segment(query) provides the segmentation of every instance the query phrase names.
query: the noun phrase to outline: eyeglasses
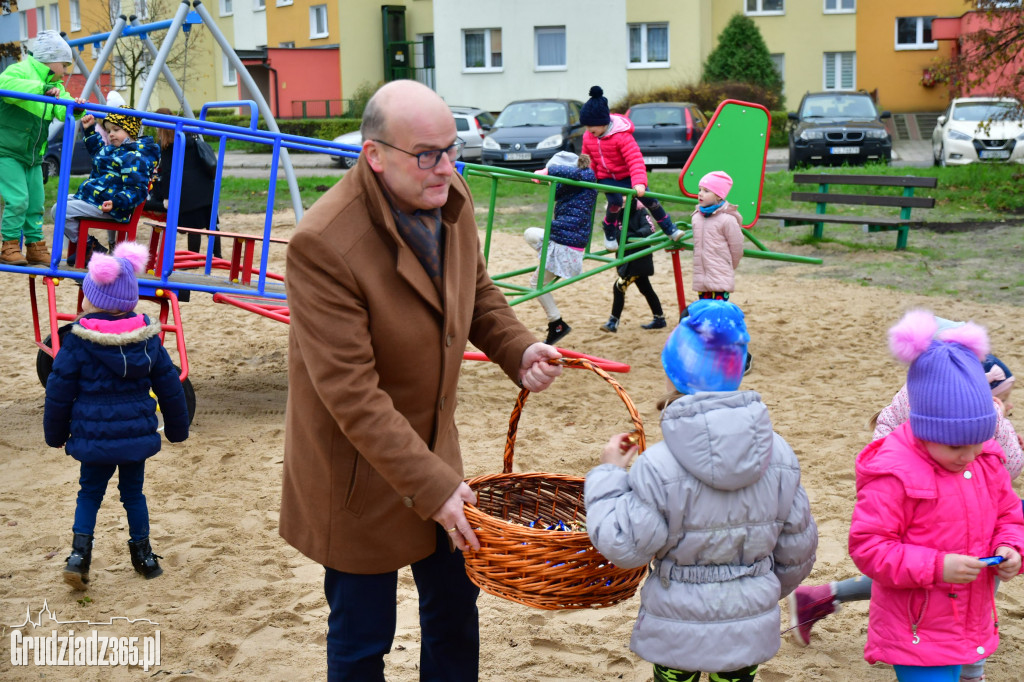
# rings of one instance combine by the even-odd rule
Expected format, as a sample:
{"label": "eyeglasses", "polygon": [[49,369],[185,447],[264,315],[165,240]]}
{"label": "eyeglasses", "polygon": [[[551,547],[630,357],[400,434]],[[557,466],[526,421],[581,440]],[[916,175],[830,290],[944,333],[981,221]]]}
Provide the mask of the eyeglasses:
{"label": "eyeglasses", "polygon": [[458,139],[451,145],[445,149],[431,150],[418,153],[413,153],[379,139],[373,139],[372,141],[402,152],[408,155],[416,157],[419,168],[425,170],[431,169],[437,166],[441,161],[443,155],[447,155],[450,162],[454,163],[459,156],[465,144],[463,140]]}

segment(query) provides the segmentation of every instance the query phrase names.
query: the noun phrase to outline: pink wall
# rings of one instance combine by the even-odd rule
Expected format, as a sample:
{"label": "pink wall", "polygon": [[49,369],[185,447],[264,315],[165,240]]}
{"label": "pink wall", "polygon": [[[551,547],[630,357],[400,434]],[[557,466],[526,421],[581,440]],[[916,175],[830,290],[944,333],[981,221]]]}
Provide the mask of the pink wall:
{"label": "pink wall", "polygon": [[280,117],[292,117],[293,102],[306,101],[310,117],[323,114],[316,113],[317,102],[341,100],[340,58],[338,49],[267,48],[267,65],[276,72],[276,88],[273,72],[270,76],[271,99],[277,99],[276,106],[274,101],[270,102],[272,111],[279,112]]}
{"label": "pink wall", "polygon": [[[953,40],[952,56],[959,55],[961,47],[959,41],[960,37],[983,29],[991,24],[992,20],[985,13],[971,11],[959,17],[938,17],[933,20],[932,35],[935,40]],[[1024,55],[1019,55],[991,75],[982,85],[972,88],[970,92],[952,92],[952,96],[962,96],[985,95],[1002,92],[1010,92],[1017,73],[1024,69]]]}

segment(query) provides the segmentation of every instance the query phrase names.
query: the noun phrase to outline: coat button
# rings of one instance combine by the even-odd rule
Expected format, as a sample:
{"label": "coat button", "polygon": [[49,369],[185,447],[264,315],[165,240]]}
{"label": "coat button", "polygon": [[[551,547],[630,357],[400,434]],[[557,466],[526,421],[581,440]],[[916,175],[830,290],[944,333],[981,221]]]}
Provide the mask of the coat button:
{"label": "coat button", "polygon": [[971,479],[972,477],[972,473],[969,471],[964,471],[964,473],[963,475],[965,479]]}
{"label": "coat button", "polygon": [[403,496],[402,501],[405,506],[410,508],[414,506],[414,502],[412,498],[410,497],[404,497]]}
{"label": "coat button", "polygon": [[443,410],[446,402],[446,397],[442,396],[440,400],[439,406],[439,410]]}
{"label": "coat button", "polygon": [[451,346],[453,341],[453,335],[449,334],[448,333],[445,340],[446,346]]}
{"label": "coat button", "polygon": [[985,648],[982,646],[978,646],[976,649],[977,654],[982,655],[985,653]]}

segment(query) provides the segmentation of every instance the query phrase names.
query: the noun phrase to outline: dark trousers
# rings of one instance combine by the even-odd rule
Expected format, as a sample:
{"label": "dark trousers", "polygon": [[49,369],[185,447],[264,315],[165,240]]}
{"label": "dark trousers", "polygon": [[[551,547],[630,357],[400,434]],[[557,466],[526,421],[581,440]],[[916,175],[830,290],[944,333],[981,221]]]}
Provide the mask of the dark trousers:
{"label": "dark trousers", "polygon": [[120,492],[120,500],[127,514],[130,539],[136,541],[148,538],[150,530],[148,509],[145,496],[142,491],[144,481],[145,461],[136,463],[116,465],[103,465],[81,464],[80,487],[74,519],[73,533],[93,536],[99,509],[106,491],[107,484],[117,469],[119,475],[118,488]]}
{"label": "dark trousers", "polygon": [[[650,212],[651,216],[666,234],[670,234],[675,231],[674,224],[658,200],[646,195],[637,199]],[[621,214],[625,195],[617,193],[606,193],[607,206],[604,224],[610,226],[621,226],[622,222]],[[607,178],[598,181],[598,183],[627,189],[632,188],[631,180],[627,178],[622,180]]]}
{"label": "dark trousers", "polygon": [[[421,633],[420,680],[427,682],[475,682],[478,678],[479,632],[476,602],[479,590],[466,575],[462,552],[449,550],[449,541],[443,530],[437,525],[437,548],[433,554],[411,565],[419,596],[419,610]],[[397,571],[380,574],[351,574],[325,567],[325,593],[329,609],[327,643],[328,681],[385,682],[383,657],[391,650],[396,627]]]}
{"label": "dark trousers", "polygon": [[624,277],[619,277],[613,285],[613,303],[611,316],[617,319],[621,318],[625,300],[625,293],[629,286],[635,282],[639,291],[643,294],[654,316],[663,316],[663,311],[660,300],[647,276]]}

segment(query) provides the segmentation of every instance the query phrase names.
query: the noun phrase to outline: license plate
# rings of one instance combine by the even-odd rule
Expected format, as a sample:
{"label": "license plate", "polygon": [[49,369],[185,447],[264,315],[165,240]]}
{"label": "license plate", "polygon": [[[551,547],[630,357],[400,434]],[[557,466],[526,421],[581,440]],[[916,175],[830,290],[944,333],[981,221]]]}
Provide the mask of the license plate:
{"label": "license plate", "polygon": [[830,151],[833,154],[858,154],[860,150],[859,147],[832,147]]}
{"label": "license plate", "polygon": [[665,165],[669,162],[667,156],[643,156],[643,160],[645,164],[650,165]]}
{"label": "license plate", "polygon": [[1008,159],[1010,156],[1010,152],[1006,150],[983,150],[979,152],[979,158],[984,159]]}
{"label": "license plate", "polygon": [[528,152],[518,152],[516,153],[506,153],[504,156],[504,160],[509,161],[513,161],[530,160],[532,155]]}

